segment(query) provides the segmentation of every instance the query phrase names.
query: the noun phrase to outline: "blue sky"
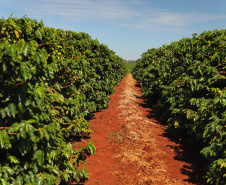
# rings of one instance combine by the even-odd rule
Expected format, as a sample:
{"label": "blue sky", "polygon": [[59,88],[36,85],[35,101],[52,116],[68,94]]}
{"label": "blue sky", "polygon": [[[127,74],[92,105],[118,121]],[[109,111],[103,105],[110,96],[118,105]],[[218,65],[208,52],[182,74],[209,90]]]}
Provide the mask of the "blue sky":
{"label": "blue sky", "polygon": [[206,30],[222,29],[226,29],[226,0],[0,0],[0,18],[8,18],[13,12],[13,17],[22,18],[26,13],[28,17],[40,21],[42,19],[46,26],[79,32],[86,32],[101,43],[106,45],[118,55],[124,59],[129,60],[135,60],[140,58],[142,53],[152,48],[158,48],[165,44],[169,44],[182,38],[187,37],[192,37],[193,33],[201,33]]}

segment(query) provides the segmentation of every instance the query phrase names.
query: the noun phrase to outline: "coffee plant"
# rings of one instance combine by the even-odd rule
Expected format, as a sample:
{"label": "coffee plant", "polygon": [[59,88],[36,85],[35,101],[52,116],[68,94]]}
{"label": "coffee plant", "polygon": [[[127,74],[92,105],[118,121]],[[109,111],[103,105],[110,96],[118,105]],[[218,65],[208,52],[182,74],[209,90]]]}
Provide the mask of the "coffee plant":
{"label": "coffee plant", "polygon": [[221,185],[226,184],[226,30],[215,30],[213,31],[206,31],[199,35],[194,34],[192,38],[184,38],[179,41],[175,41],[169,45],[164,45],[157,49],[150,49],[142,55],[141,59],[139,59],[133,71],[134,76],[142,86],[144,95],[149,99],[162,119],[168,120],[168,130],[181,137],[186,138],[191,142],[199,147],[201,154],[208,160],[208,171],[206,177],[208,183]]}
{"label": "coffee plant", "polygon": [[25,16],[18,19],[11,16],[7,19],[0,19],[0,137],[0,183],[5,185],[10,184],[59,184],[62,182],[70,183],[71,181],[82,182],[88,179],[88,172],[84,165],[87,157],[96,152],[95,145],[91,142],[86,146],[76,150],[69,141],[72,136],[85,136],[91,133],[89,122],[87,121],[93,112],[106,107],[109,100],[109,96],[114,90],[114,86],[124,77],[127,72],[125,61],[119,57],[105,45],[101,44],[96,40],[93,40],[88,34],[45,27],[43,21],[32,20]]}

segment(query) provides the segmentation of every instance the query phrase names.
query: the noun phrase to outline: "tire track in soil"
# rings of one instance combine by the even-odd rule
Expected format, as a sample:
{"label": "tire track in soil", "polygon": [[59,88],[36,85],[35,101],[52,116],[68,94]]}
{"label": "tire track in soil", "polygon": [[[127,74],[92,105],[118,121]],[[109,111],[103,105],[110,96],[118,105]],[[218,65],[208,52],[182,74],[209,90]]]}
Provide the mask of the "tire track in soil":
{"label": "tire track in soil", "polygon": [[[174,150],[180,146],[163,136],[165,132],[165,127],[158,123],[156,119],[149,114],[152,110],[141,105],[145,104],[142,98],[141,88],[136,85],[137,83],[130,73],[115,87],[116,92],[110,96],[110,102],[108,108],[96,113],[94,119],[90,120],[92,132],[89,139],[82,139],[80,143],[73,143],[74,147],[77,148],[86,144],[91,140],[93,140],[97,150],[96,154],[87,159],[86,167],[89,173],[89,180],[84,183],[84,185],[94,185],[98,184],[109,185],[122,185],[124,184],[137,185],[141,184],[160,185],[170,184],[179,185],[193,184],[188,182],[189,176],[181,173],[181,171],[186,165],[187,169],[192,169],[191,164],[175,159],[179,151]],[[192,170],[188,170],[187,174],[192,173]]]}

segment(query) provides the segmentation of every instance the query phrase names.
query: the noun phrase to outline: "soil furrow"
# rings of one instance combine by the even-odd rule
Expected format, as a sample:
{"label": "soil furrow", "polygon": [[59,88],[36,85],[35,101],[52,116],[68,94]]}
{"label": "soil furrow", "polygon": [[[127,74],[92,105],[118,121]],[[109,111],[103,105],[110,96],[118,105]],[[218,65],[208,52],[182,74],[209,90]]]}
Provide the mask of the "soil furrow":
{"label": "soil furrow", "polygon": [[110,96],[110,102],[108,108],[96,113],[94,118],[91,121],[91,128],[94,133],[90,135],[90,139],[84,139],[79,143],[74,143],[75,147],[78,147],[87,143],[91,140],[93,140],[97,149],[97,153],[88,159],[86,167],[88,168],[90,179],[83,184],[88,185],[93,185],[97,184],[110,185],[132,184],[130,185],[148,184],[152,185],[157,184],[161,185],[168,184],[186,184],[203,184],[191,178],[193,171],[192,163],[186,162],[182,158],[178,158],[178,154],[182,153],[180,144],[175,143],[165,136],[165,126],[158,122],[153,111],[147,107],[142,96],[141,89],[130,73],[118,84],[119,85],[115,88],[116,92]]}

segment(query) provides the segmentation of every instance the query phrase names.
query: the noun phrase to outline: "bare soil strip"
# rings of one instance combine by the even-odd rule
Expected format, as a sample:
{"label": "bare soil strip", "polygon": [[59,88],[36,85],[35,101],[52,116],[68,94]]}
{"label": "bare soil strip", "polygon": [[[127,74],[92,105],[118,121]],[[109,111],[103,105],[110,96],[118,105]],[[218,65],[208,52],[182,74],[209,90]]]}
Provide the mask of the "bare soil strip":
{"label": "bare soil strip", "polygon": [[[158,142],[158,138],[153,128],[157,127],[157,123],[152,120],[148,119],[144,114],[139,104],[138,97],[140,97],[140,93],[136,88],[136,82],[133,78],[131,74],[129,74],[126,79],[125,89],[123,93],[121,101],[119,102],[120,106],[121,113],[118,115],[122,121],[124,119],[124,127],[120,133],[119,140],[123,141],[124,145],[120,149],[120,153],[115,157],[120,157],[122,163],[126,166],[126,165],[133,166],[137,173],[136,178],[132,177],[126,173],[122,177],[122,181],[126,184],[133,182],[136,184],[187,184],[181,180],[176,177],[172,178],[169,173],[166,164],[168,162],[163,159],[169,157],[169,151],[165,150]],[[121,170],[120,174],[124,174]]]}
{"label": "bare soil strip", "polygon": [[143,106],[144,104],[142,97],[141,89],[136,85],[137,83],[130,73],[117,85],[116,92],[111,97],[111,101],[108,108],[97,113],[95,113],[95,118],[91,122],[91,128],[94,132],[90,137],[90,139],[83,139],[81,143],[74,143],[75,148],[87,143],[91,140],[93,140],[97,149],[97,154],[90,157],[87,161],[87,167],[90,175],[90,179],[84,185],[93,185],[97,184],[110,185],[119,185],[123,184],[138,185],[146,184],[151,185],[159,185],[172,184],[177,185],[188,184],[192,184],[188,175],[182,174],[182,170],[186,165],[188,169],[192,169],[191,164],[175,159],[179,151],[174,150],[180,146],[162,135],[165,133],[165,127],[158,123],[158,121],[150,114],[152,110]]}

